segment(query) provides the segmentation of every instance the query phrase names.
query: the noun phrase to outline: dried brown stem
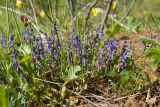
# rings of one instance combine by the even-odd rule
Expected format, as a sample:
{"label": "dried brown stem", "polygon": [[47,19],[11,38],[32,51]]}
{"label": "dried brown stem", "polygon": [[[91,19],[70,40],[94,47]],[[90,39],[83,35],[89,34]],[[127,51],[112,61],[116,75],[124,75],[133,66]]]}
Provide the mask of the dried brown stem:
{"label": "dried brown stem", "polygon": [[104,30],[103,29],[105,24],[108,19],[109,14],[110,12],[113,0],[111,0],[107,1],[108,4],[105,12],[104,19],[103,17],[102,21],[100,25],[100,29]]}
{"label": "dried brown stem", "polygon": [[92,3],[87,13],[87,15],[85,19],[85,27],[88,23],[88,19],[89,20],[92,8],[95,7],[96,3],[97,5],[98,0],[95,0],[93,3],[93,5]]}
{"label": "dried brown stem", "polygon": [[71,18],[72,21],[74,16],[73,13],[73,1],[71,0],[67,0],[68,8],[69,13]]}

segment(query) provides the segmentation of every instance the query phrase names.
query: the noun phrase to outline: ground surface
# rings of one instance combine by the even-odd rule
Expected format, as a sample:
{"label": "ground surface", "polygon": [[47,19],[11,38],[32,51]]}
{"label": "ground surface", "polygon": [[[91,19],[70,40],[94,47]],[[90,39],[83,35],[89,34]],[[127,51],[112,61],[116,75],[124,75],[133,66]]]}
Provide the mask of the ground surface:
{"label": "ground surface", "polygon": [[122,94],[123,93],[117,90],[111,92],[106,86],[107,85],[103,79],[102,80],[100,79],[94,86],[87,90],[86,95],[83,96],[79,98],[81,100],[80,104],[81,103],[79,107],[91,107],[95,106],[100,107],[160,107],[160,84],[158,80],[157,82],[157,78],[159,74],[154,70],[157,68],[151,67],[150,62],[152,61],[144,56],[144,49],[142,48],[141,39],[145,36],[149,37],[154,34],[159,35],[159,33],[155,32],[150,32],[149,30],[145,30],[136,34],[122,33],[119,36],[121,40],[120,42],[123,43],[124,40],[131,41],[134,43],[134,47],[133,52],[135,63],[141,70],[134,71],[138,74],[143,74],[143,76],[141,78],[141,82],[143,83],[144,87],[143,89],[137,91],[133,94],[130,95]]}

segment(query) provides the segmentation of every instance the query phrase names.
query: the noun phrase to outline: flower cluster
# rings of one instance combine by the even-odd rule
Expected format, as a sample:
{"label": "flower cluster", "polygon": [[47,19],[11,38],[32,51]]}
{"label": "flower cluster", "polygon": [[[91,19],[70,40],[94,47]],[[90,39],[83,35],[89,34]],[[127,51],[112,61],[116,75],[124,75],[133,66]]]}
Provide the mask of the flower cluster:
{"label": "flower cluster", "polygon": [[133,46],[133,44],[131,41],[129,46],[128,44],[127,46],[127,42],[125,40],[122,47],[122,50],[120,56],[121,60],[120,69],[125,69],[127,66],[127,62],[131,55],[131,50]]}
{"label": "flower cluster", "polygon": [[[85,36],[81,36],[76,34],[75,29],[73,28],[69,36],[65,36],[65,40],[59,33],[56,23],[53,23],[51,27],[51,32],[49,33],[45,33],[41,31],[39,34],[35,34],[33,30],[28,28],[25,29],[25,30],[20,37],[20,38],[23,43],[18,42],[14,40],[14,35],[11,35],[9,41],[9,45],[13,53],[13,57],[12,57],[14,65],[14,66],[18,67],[16,68],[18,71],[19,64],[22,62],[17,62],[17,54],[19,54],[17,47],[21,47],[19,46],[23,44],[29,45],[32,51],[31,54],[31,63],[36,66],[40,68],[47,67],[44,69],[49,70],[55,70],[59,71],[64,69],[69,65],[78,65],[82,66],[84,72],[85,71],[89,71],[93,70],[93,71],[109,69],[115,67],[118,71],[118,69],[122,70],[127,68],[128,61],[131,55],[130,55],[132,47],[132,43],[129,44],[125,41],[122,47],[122,50],[119,50],[120,44],[118,39],[117,38],[109,39],[106,40],[102,30],[98,29],[96,29],[93,33],[92,31],[88,29]],[[2,45],[6,45],[5,44],[2,40],[1,43]],[[21,44],[19,45],[13,45],[15,44]]]}
{"label": "flower cluster", "polygon": [[117,39],[116,38],[114,39],[107,39],[109,40],[105,41],[105,45],[104,45],[102,50],[100,50],[100,52],[98,54],[98,64],[104,66],[102,67],[106,67],[106,65],[109,65],[112,61],[112,60],[117,51],[117,49],[119,45],[117,44],[119,44]]}

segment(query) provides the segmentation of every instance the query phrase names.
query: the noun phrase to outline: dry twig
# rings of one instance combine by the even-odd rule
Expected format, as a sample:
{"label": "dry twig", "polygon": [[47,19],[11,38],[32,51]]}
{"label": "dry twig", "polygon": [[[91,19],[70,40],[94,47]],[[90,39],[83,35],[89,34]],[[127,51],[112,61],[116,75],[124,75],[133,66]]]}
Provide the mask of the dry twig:
{"label": "dry twig", "polygon": [[86,18],[85,19],[85,27],[87,25],[91,12],[92,8],[95,7],[96,3],[97,5],[98,0],[95,0],[90,6],[88,11],[87,14]]}
{"label": "dry twig", "polygon": [[103,31],[104,27],[104,26],[106,22],[108,19],[108,18],[111,8],[113,0],[109,0],[109,2],[107,1],[108,4],[105,12],[104,19],[103,17],[102,21],[100,25],[100,29],[102,29]]}

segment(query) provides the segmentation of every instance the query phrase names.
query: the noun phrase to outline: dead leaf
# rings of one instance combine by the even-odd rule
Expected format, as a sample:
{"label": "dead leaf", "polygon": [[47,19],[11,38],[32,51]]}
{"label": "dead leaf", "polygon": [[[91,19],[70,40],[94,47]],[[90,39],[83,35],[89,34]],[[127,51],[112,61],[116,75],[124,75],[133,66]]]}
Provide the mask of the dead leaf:
{"label": "dead leaf", "polygon": [[149,106],[150,107],[152,107],[156,102],[157,97],[155,96],[151,98],[150,93],[150,88],[149,88],[147,93],[146,102]]}

